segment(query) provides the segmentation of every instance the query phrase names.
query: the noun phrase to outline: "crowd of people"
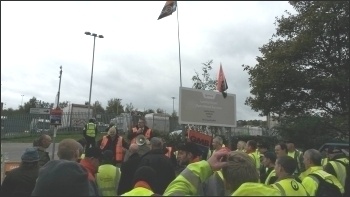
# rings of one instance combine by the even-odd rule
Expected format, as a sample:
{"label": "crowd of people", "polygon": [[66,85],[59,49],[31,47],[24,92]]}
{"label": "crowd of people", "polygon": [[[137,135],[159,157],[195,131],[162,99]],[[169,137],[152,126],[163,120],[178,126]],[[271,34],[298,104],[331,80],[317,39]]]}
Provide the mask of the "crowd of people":
{"label": "crowd of people", "polygon": [[223,144],[223,139],[217,135],[212,141],[212,150],[204,154],[197,144],[188,141],[175,147],[168,146],[165,140],[154,135],[151,129],[146,126],[144,119],[140,118],[138,125],[133,128],[126,140],[119,134],[117,129],[112,123],[107,129],[107,135],[96,141],[97,127],[92,118],[83,130],[83,138],[78,140],[70,139],[64,139],[59,143],[57,152],[58,160],[51,160],[46,150],[51,145],[51,136],[43,135],[33,142],[33,146],[26,149],[21,158],[22,162],[19,167],[8,172],[1,186],[1,196],[178,196],[189,195],[212,196],[319,196],[349,196],[349,158],[342,150],[335,147],[329,148],[325,155],[314,149],[310,149],[303,152],[295,148],[293,141],[286,141],[276,144],[273,150],[265,144],[251,140],[238,142],[235,150],[231,151],[228,147]]}

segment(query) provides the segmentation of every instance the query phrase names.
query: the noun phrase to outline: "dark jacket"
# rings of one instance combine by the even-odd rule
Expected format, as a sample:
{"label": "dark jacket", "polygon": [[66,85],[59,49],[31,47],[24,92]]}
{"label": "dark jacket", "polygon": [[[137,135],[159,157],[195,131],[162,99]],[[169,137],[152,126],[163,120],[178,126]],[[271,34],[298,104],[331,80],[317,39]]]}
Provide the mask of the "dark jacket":
{"label": "dark jacket", "polygon": [[1,196],[30,196],[35,186],[36,180],[38,176],[39,167],[37,166],[22,166],[21,164],[21,166],[10,171],[8,173],[4,179],[1,186]]}
{"label": "dark jacket", "polygon": [[141,158],[138,153],[133,153],[128,159],[128,160],[123,163],[122,163],[120,168],[121,174],[118,190],[117,194],[120,195],[125,193],[128,192],[133,189],[134,186],[132,182],[133,181],[133,177],[135,172],[138,168],[138,166],[141,160]]}
{"label": "dark jacket", "polygon": [[49,153],[39,148],[37,149],[38,151],[39,157],[40,159],[38,163],[39,167],[41,167],[45,165],[46,163],[50,161],[50,158]]}
{"label": "dark jacket", "polygon": [[[128,139],[131,140],[135,138],[137,136],[141,134],[145,135],[147,131],[149,128],[150,127],[144,126],[144,128],[143,132],[139,134],[135,132],[134,132],[131,130],[128,134]],[[153,137],[155,136],[153,136],[153,132],[151,129],[151,132],[149,140]],[[137,125],[136,127],[137,131],[139,129]]]}
{"label": "dark jacket", "polygon": [[154,149],[156,150],[151,150],[143,156],[142,155],[141,161],[139,165],[139,167],[143,166],[147,166],[151,167],[156,171],[158,179],[155,181],[157,182],[156,186],[153,191],[154,193],[163,194],[165,190],[172,180],[173,181],[175,178],[175,170],[173,165],[171,162],[170,158],[164,155],[164,149]]}

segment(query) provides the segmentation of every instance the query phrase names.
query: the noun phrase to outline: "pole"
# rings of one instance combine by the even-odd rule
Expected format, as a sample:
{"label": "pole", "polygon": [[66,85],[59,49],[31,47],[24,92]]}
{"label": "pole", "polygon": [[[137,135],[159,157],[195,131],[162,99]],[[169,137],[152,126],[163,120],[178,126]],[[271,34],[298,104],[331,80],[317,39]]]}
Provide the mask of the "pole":
{"label": "pole", "polygon": [[89,119],[90,114],[90,110],[91,96],[92,87],[93,75],[94,61],[95,45],[96,36],[94,36],[93,52],[92,65],[91,77],[90,84],[89,100],[88,107],[88,115],[87,119]]}
{"label": "pole", "polygon": [[[59,104],[60,92],[61,83],[62,73],[62,66],[60,66],[60,70],[59,83],[59,87],[57,97],[57,103],[56,108],[59,108]],[[52,156],[52,160],[54,160],[55,152],[55,140],[57,133],[57,125],[55,125],[54,128],[53,143]]]}
{"label": "pole", "polygon": [[181,60],[180,49],[180,45],[179,30],[179,26],[178,11],[178,4],[177,6],[177,17],[178,31],[178,45],[179,51],[178,49],[179,53],[179,59],[180,73],[180,87],[182,87],[182,79],[181,64]]}
{"label": "pole", "polygon": [[174,110],[174,101],[175,97],[172,97],[173,101],[173,115],[175,111]]}

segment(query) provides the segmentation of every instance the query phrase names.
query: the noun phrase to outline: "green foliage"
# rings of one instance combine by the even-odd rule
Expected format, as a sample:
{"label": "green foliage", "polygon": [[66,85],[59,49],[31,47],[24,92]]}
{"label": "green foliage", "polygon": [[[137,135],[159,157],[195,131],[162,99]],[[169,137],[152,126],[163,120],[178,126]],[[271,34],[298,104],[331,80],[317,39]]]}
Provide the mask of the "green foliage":
{"label": "green foliage", "polygon": [[196,75],[192,77],[193,85],[193,87],[191,88],[206,90],[215,90],[216,88],[217,80],[210,77],[209,71],[212,70],[212,66],[211,65],[213,62],[213,60],[209,60],[209,61],[205,63],[201,63],[203,64],[202,70],[203,72],[200,76],[196,70],[195,73]]}
{"label": "green foliage", "polygon": [[118,98],[115,98],[108,100],[108,103],[106,108],[106,112],[109,113],[114,113],[118,115],[124,112],[124,108],[121,104],[121,100],[123,100]]}
{"label": "green foliage", "polygon": [[159,108],[156,110],[156,113],[165,113],[165,111],[163,109]]}
{"label": "green foliage", "polygon": [[105,113],[105,109],[104,109],[99,101],[95,101],[95,102],[92,107],[94,116],[96,116],[96,114],[100,114]]}
{"label": "green foliage", "polygon": [[338,132],[348,136],[349,126],[349,75],[349,64],[349,1],[294,1],[289,3],[294,7],[297,12],[294,16],[286,11],[287,16],[276,18],[277,32],[270,41],[259,49],[263,56],[256,58],[258,64],[253,67],[243,64],[244,70],[248,71],[252,96],[247,98],[245,104],[250,106],[253,110],[262,112],[259,115],[276,114],[278,119],[285,117],[293,118],[309,116],[318,116],[323,118],[324,126]]}
{"label": "green foliage", "polygon": [[125,108],[125,112],[128,113],[129,113],[135,110],[133,104],[131,103],[127,104],[126,104]]}

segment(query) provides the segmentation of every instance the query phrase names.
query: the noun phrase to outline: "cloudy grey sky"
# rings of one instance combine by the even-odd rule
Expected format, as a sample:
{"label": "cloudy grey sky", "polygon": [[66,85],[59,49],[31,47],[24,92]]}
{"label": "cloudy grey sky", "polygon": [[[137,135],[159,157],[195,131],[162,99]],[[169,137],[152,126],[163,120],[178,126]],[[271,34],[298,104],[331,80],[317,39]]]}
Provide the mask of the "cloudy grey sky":
{"label": "cloudy grey sky", "polygon": [[[85,30],[102,35],[106,38],[96,40],[95,60],[91,101],[100,101],[105,108],[110,98],[122,98],[122,104],[132,103],[134,107],[141,110],[162,108],[168,112],[172,111],[172,96],[176,97],[174,110],[178,111],[179,82],[179,68],[176,12],[170,16],[157,20],[166,1],[123,2],[119,1],[111,2],[68,1],[64,2],[1,2],[1,101],[5,103],[5,108],[18,108],[24,94],[23,103],[34,96],[40,100],[53,103],[58,90],[59,78],[59,66],[63,65],[63,70],[60,101],[70,101],[71,103],[82,104],[89,99],[89,95],[93,42],[93,37],[84,35]],[[228,92],[237,95],[237,120],[264,119],[243,103],[250,94],[250,90],[247,73],[242,69],[241,64],[256,65],[255,57],[260,55],[258,48],[268,42],[275,30],[275,17],[280,16],[287,10],[293,12],[293,8],[286,1],[278,2],[256,2],[248,1],[216,2],[178,1],[179,14],[182,69],[182,83],[184,87],[192,87],[192,77],[197,70],[201,74],[202,63],[212,59],[214,61],[211,76],[216,77],[221,61],[228,83]]]}

